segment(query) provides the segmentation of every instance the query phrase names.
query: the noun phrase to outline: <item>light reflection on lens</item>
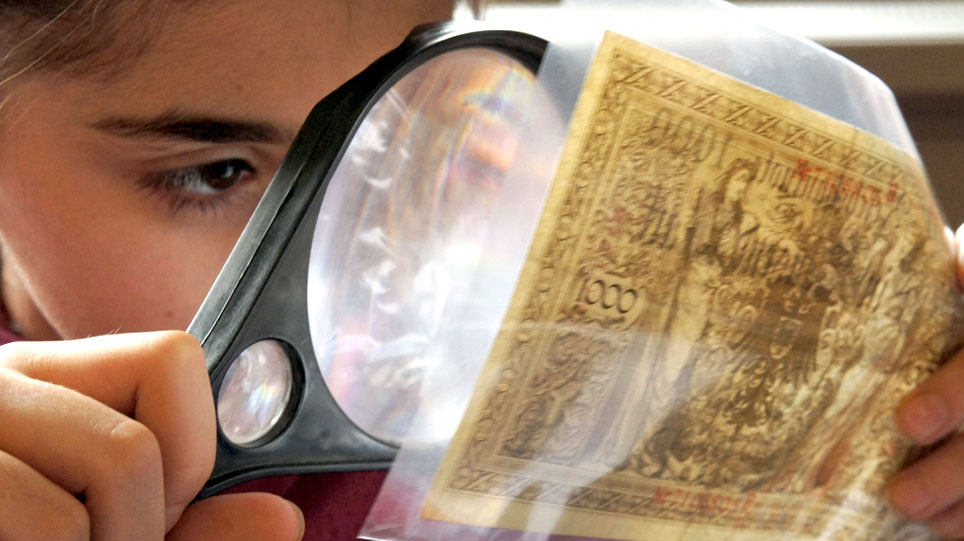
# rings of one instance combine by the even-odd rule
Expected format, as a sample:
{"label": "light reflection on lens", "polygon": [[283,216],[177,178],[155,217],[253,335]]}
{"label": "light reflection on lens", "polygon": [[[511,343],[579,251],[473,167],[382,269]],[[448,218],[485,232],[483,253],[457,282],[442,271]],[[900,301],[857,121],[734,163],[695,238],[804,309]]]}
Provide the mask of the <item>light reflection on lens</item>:
{"label": "light reflection on lens", "polygon": [[285,349],[275,340],[264,340],[246,348],[231,364],[225,376],[219,392],[217,412],[221,429],[226,438],[236,445],[247,446],[257,443],[274,429],[280,420],[291,397],[293,382],[291,364]]}
{"label": "light reflection on lens", "polygon": [[440,55],[406,75],[376,103],[360,126],[330,181],[316,226],[308,277],[308,308],[311,337],[321,372],[338,404],[361,429],[378,438],[399,444],[406,435],[422,441],[432,441],[451,430],[450,419],[437,419],[409,433],[409,423],[419,407],[444,413],[452,398],[441,393],[423,397],[425,375],[443,365],[460,362],[434,351],[452,314],[469,308],[478,292],[469,289],[479,272],[499,274],[498,262],[481,260],[482,248],[493,224],[492,215],[503,195],[507,172],[514,158],[534,82],[531,72],[514,60],[489,50],[469,49]]}

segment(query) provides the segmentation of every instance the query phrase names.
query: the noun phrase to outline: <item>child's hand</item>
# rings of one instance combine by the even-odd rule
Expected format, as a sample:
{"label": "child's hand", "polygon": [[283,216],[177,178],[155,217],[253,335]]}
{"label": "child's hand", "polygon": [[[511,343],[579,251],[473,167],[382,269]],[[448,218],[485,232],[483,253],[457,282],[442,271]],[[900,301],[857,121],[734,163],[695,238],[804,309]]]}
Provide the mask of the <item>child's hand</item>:
{"label": "child's hand", "polygon": [[[951,437],[932,453],[912,464],[894,476],[889,486],[889,498],[895,509],[908,519],[915,521],[927,521],[938,534],[956,539],[964,537],[964,435],[957,434]],[[964,422],[964,351],[961,351],[904,399],[897,411],[897,422],[900,429],[920,445],[932,444],[948,435]]]}
{"label": "child's hand", "polygon": [[216,425],[211,390],[201,349],[193,338],[183,333],[167,332],[103,337],[77,341],[41,343],[20,342],[0,347],[0,539],[86,539],[107,540],[162,539],[167,532],[172,539],[297,539],[300,534],[300,514],[284,500],[264,493],[214,497],[187,507],[212,471],[215,454]]}
{"label": "child's hand", "polygon": [[[933,452],[909,466],[894,476],[889,485],[889,498],[894,508],[908,519],[916,521],[926,521],[938,534],[955,539],[964,538],[964,434],[953,434]],[[964,422],[964,350],[961,350],[934,374],[920,385],[902,401],[896,412],[897,426],[919,445],[927,445],[939,441],[955,432]],[[958,253],[964,239],[964,225],[957,232]],[[964,280],[964,266],[959,259],[958,276]]]}

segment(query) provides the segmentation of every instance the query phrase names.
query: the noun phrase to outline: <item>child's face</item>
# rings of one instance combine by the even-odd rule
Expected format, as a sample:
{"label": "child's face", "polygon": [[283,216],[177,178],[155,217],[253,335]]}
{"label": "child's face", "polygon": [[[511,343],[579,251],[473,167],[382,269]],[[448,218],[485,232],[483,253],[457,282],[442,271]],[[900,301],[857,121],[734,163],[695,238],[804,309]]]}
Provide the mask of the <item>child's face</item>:
{"label": "child's face", "polygon": [[257,0],[201,2],[185,12],[169,14],[155,44],[121,77],[87,81],[42,74],[8,84],[9,99],[0,106],[0,242],[3,248],[4,298],[25,336],[32,338],[70,338],[109,332],[187,327],[307,113],[318,100],[396,44],[418,23],[445,19],[452,13],[450,0],[288,0],[266,4]]}

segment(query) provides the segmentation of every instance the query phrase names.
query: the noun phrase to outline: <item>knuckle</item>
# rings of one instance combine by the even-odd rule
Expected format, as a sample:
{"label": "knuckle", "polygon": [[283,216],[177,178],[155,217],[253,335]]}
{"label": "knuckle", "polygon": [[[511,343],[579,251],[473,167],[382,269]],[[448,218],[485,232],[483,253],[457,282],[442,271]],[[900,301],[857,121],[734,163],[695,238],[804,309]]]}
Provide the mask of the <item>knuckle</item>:
{"label": "knuckle", "polygon": [[0,345],[0,370],[7,370],[32,377],[35,372],[45,370],[52,362],[48,343],[38,342],[19,341]]}
{"label": "knuckle", "polygon": [[104,467],[115,476],[126,477],[160,467],[161,459],[160,447],[156,437],[145,425],[130,419],[125,419],[115,426],[109,435],[110,439],[109,452],[105,462]]}
{"label": "knuckle", "polygon": [[21,362],[25,352],[25,346],[23,342],[12,342],[0,346],[0,368],[15,368]]}
{"label": "knuckle", "polygon": [[164,331],[155,334],[153,349],[159,360],[169,365],[175,363],[179,365],[198,366],[204,367],[204,353],[198,341],[188,333],[181,331]]}

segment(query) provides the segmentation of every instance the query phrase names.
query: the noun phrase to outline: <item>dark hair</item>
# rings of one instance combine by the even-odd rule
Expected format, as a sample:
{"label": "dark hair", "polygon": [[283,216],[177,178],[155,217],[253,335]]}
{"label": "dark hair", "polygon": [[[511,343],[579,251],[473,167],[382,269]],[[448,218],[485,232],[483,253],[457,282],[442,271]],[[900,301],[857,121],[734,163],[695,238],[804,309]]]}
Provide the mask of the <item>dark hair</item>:
{"label": "dark hair", "polygon": [[150,44],[152,32],[145,31],[155,4],[155,0],[0,0],[0,90],[6,81],[24,74],[45,71],[65,72],[79,76],[106,75],[121,69],[124,61],[135,58]]}

